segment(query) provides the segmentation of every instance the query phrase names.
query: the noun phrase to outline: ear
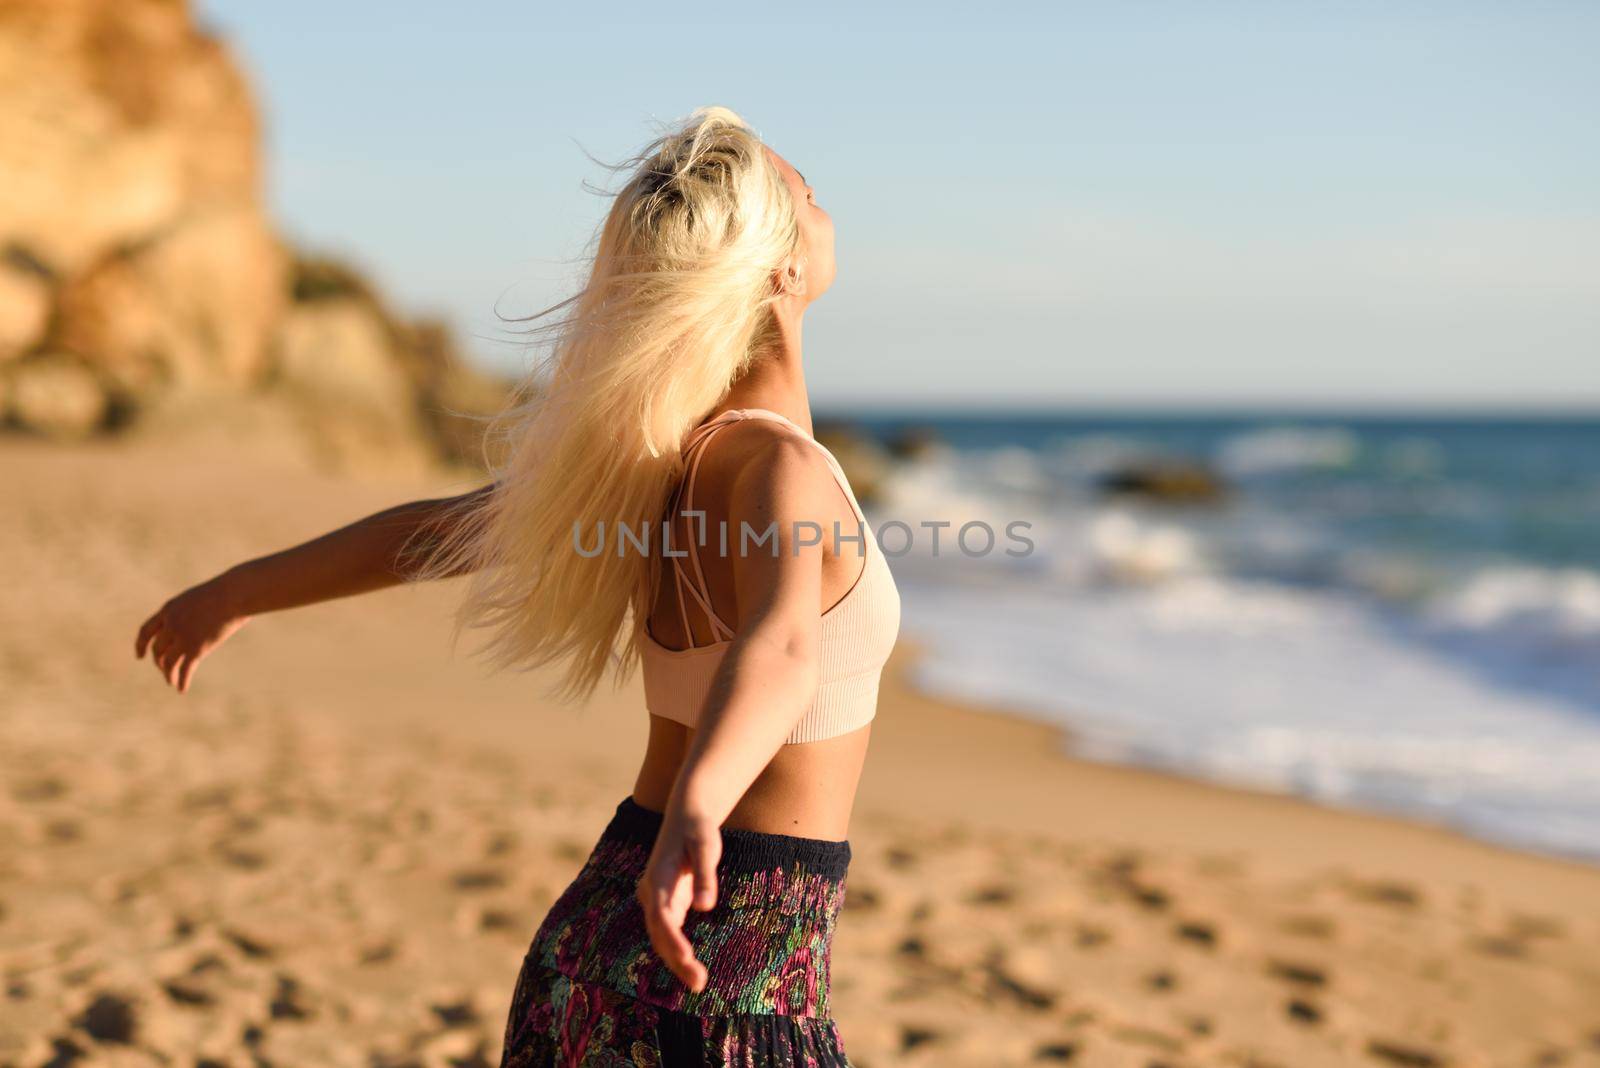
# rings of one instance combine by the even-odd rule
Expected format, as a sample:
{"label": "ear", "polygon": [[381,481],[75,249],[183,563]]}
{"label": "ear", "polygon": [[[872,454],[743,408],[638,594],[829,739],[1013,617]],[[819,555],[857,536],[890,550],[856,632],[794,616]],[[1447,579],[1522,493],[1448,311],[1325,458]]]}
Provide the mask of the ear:
{"label": "ear", "polygon": [[776,283],[778,290],[786,295],[799,297],[805,295],[806,283],[804,272],[804,261],[798,258],[791,258],[776,274]]}

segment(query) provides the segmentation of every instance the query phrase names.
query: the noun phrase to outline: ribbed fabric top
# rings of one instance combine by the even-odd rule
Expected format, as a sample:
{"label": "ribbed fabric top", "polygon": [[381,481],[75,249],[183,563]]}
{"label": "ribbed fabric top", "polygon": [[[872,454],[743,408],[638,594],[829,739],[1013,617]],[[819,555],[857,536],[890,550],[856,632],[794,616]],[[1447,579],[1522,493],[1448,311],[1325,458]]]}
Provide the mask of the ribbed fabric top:
{"label": "ribbed fabric top", "polygon": [[[684,508],[692,506],[693,481],[706,446],[719,430],[735,421],[752,418],[770,419],[788,428],[820,450],[857,517],[863,537],[860,543],[843,540],[856,532],[841,529],[840,552],[865,554],[864,568],[852,588],[821,616],[819,685],[812,705],[785,740],[788,744],[824,740],[859,729],[875,717],[880,675],[897,639],[900,615],[900,597],[887,564],[838,460],[808,432],[780,414],[763,409],[732,409],[699,426],[691,435],[684,452],[687,468],[682,492]],[[655,641],[642,620],[636,628],[647,711],[693,728],[705,703],[718,667],[735,634],[713,609],[695,546],[687,546],[688,574],[679,557],[670,560],[685,632],[691,635],[684,602],[690,598],[700,607],[718,641],[681,650],[668,649]],[[730,545],[737,545],[737,535],[730,531]]]}

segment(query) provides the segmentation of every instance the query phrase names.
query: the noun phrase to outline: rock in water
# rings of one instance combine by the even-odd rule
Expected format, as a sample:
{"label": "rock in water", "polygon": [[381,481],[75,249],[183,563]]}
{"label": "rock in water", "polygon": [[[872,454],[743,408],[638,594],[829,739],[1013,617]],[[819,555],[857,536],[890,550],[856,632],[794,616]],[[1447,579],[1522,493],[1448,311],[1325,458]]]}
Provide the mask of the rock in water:
{"label": "rock in water", "polygon": [[1166,461],[1133,463],[1107,473],[1098,482],[1099,491],[1109,496],[1135,497],[1165,503],[1217,503],[1226,496],[1226,487],[1216,475],[1202,466],[1189,462],[1173,460]]}
{"label": "rock in water", "polygon": [[836,457],[863,508],[872,506],[880,498],[892,461],[886,451],[865,431],[847,421],[818,420],[814,424],[815,438]]}

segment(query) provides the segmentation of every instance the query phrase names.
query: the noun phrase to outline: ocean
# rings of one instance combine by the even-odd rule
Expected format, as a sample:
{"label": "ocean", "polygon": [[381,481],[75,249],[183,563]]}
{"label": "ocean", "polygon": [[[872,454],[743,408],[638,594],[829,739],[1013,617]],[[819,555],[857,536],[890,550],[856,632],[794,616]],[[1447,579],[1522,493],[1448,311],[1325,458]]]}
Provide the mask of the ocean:
{"label": "ocean", "polygon": [[[1438,822],[1486,839],[1589,861],[1600,859],[1600,418],[1241,415],[918,414],[852,413],[836,417],[887,444],[913,435],[928,444],[891,468],[869,513],[893,557],[903,603],[903,632],[928,648],[913,681],[940,694],[1010,707],[1067,727],[1074,752],[1092,759],[1135,764]],[[1114,477],[1177,465],[1216,487],[1215,499],[1185,502],[1107,492]],[[969,528],[970,556],[955,545],[955,529],[977,521],[999,534],[989,552],[980,526]],[[1005,535],[1009,523],[1026,522],[1031,552]],[[936,554],[925,522],[949,522]]]}

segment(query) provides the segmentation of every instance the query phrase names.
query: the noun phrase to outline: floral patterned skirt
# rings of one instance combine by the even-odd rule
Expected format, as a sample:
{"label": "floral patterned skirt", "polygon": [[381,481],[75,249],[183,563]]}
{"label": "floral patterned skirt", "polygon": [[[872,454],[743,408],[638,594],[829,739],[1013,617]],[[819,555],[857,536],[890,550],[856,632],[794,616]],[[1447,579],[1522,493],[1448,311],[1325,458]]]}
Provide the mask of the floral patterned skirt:
{"label": "floral patterned skirt", "polygon": [[684,929],[710,976],[703,992],[691,992],[652,949],[635,892],[661,822],[661,815],[624,798],[579,874],[552,907],[535,936],[519,974],[506,1029],[501,1068],[543,1068],[547,1066],[655,1068],[686,1066],[849,1068],[842,1044],[829,1010],[829,962],[832,937],[843,896],[850,851],[848,843],[724,829],[716,906],[708,912],[690,912]]}

